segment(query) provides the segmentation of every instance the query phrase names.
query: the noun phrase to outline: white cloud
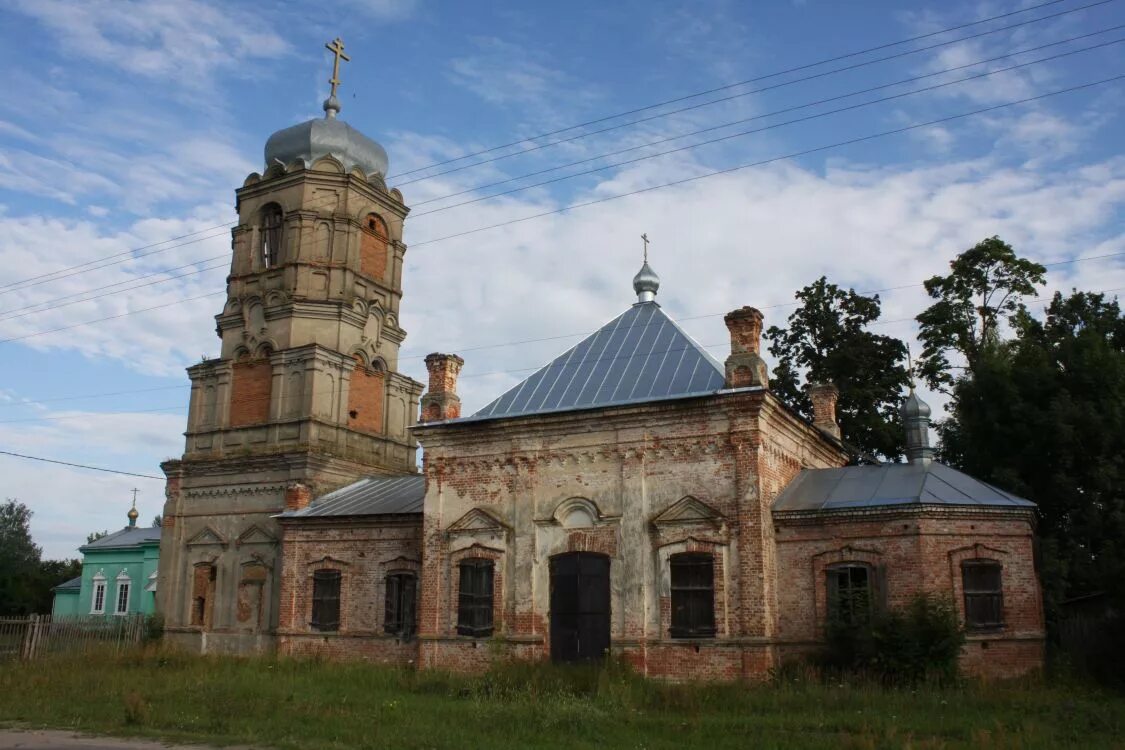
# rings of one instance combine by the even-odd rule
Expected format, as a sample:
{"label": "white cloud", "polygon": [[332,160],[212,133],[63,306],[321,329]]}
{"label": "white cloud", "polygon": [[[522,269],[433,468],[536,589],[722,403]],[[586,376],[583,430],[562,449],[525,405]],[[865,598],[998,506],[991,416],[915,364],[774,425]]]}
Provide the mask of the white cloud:
{"label": "white cloud", "polygon": [[194,0],[17,0],[16,7],[58,34],[64,51],[72,55],[93,60],[146,78],[173,79],[185,86],[207,86],[216,70],[222,68],[234,69],[248,60],[279,57],[288,51],[288,44],[262,22],[262,14]]}

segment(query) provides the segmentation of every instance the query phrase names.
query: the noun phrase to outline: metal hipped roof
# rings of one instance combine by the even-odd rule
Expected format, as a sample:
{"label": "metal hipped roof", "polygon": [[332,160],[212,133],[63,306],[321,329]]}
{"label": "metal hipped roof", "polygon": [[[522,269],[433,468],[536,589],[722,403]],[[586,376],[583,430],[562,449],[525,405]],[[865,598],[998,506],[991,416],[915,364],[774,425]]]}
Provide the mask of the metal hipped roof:
{"label": "metal hipped roof", "polygon": [[826,469],[805,469],[786,487],[773,503],[774,511],[825,511],[908,505],[913,504],[928,505],[975,506],[1022,508],[1035,508],[1034,503],[1006,492],[938,462],[923,464],[886,464],[875,466],[854,466]]}
{"label": "metal hipped roof", "polygon": [[662,311],[656,302],[638,303],[469,418],[475,420],[538,414],[582,408],[594,408],[686,396],[710,394],[723,389],[725,380],[724,368]]}
{"label": "metal hipped roof", "polygon": [[147,543],[159,542],[161,537],[161,527],[126,527],[118,531],[81,546],[80,551],[138,546]]}
{"label": "metal hipped roof", "polygon": [[68,580],[55,586],[52,590],[57,591],[76,591],[80,589],[82,580],[81,576],[79,576]]}
{"label": "metal hipped roof", "polygon": [[392,477],[382,476],[367,477],[314,500],[311,504],[301,510],[284,512],[275,517],[286,519],[422,513],[425,490],[425,476],[418,474]]}

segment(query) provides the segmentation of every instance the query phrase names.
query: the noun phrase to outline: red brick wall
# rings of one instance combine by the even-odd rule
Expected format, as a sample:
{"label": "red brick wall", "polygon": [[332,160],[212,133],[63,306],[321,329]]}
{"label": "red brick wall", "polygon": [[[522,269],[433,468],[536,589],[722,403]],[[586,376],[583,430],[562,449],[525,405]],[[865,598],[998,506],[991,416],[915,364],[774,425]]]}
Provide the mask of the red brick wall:
{"label": "red brick wall", "polygon": [[371,213],[365,221],[360,238],[360,273],[386,283],[389,251],[386,226],[382,219]]}
{"label": "red brick wall", "polygon": [[349,387],[348,408],[348,426],[359,431],[378,433],[383,432],[384,389],[385,379],[384,373],[380,371],[370,370],[357,362],[352,374]]}
{"label": "red brick wall", "polygon": [[[358,658],[401,664],[413,662],[417,657],[417,639],[406,641],[384,631],[385,599],[385,576],[392,571],[410,571],[420,574],[420,518],[390,517],[381,521],[377,516],[334,523],[311,521],[288,521],[282,527],[282,566],[279,623],[279,651],[284,654]],[[313,630],[309,624],[312,608],[312,576],[317,569],[341,570],[340,627],[338,632],[324,633]]]}
{"label": "red brick wall", "polygon": [[232,428],[268,422],[270,410],[272,375],[272,366],[267,358],[234,363],[232,370],[231,397],[229,424]]}

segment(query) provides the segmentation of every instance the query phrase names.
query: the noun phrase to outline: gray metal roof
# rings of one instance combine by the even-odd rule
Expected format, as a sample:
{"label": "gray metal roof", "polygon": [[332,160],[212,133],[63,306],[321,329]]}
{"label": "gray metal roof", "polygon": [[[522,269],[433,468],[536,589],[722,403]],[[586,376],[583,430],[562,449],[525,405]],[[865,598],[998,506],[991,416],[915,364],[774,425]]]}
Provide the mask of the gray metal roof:
{"label": "gray metal roof", "polygon": [[388,168],[388,157],[382,146],[341,120],[327,117],[310,120],[275,132],[268,140],[265,147],[265,160],[267,168],[277,161],[285,166],[299,159],[308,167],[323,156],[330,155],[338,159],[347,172],[358,165],[368,176],[376,173],[386,176]]}
{"label": "gray metal roof", "polygon": [[1006,492],[938,462],[923,464],[886,464],[875,466],[852,466],[839,468],[802,470],[774,501],[773,511],[843,510],[915,504],[928,505],[977,506],[1035,508],[1034,503]]}
{"label": "gray metal roof", "polygon": [[53,591],[78,591],[81,587],[81,576],[79,576],[68,580],[53,587]]}
{"label": "gray metal roof", "polygon": [[593,408],[712,393],[724,389],[725,369],[653,302],[638,303],[469,418],[475,420],[538,414],[584,408]]}
{"label": "gray metal roof", "polygon": [[126,527],[122,529],[80,547],[79,551],[132,547],[161,541],[161,527]]}
{"label": "gray metal roof", "polygon": [[425,490],[425,477],[419,474],[393,477],[379,476],[367,477],[316,499],[306,508],[296,511],[286,511],[276,517],[285,519],[345,516],[357,516],[422,513]]}

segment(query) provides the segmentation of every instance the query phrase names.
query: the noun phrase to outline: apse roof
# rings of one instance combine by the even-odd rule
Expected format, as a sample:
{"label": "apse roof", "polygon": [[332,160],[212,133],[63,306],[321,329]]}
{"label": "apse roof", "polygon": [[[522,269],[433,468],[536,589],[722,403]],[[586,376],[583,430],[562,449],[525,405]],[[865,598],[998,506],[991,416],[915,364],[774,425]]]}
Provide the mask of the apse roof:
{"label": "apse roof", "polygon": [[665,314],[657,302],[639,302],[467,419],[476,420],[502,418],[625,404],[714,393],[724,388],[724,367]]}
{"label": "apse roof", "polygon": [[1018,508],[1035,508],[1034,503],[1006,492],[945,465],[933,461],[926,463],[892,464],[802,470],[774,501],[773,511],[829,511],[915,504],[925,505],[978,506]]}
{"label": "apse roof", "polygon": [[367,477],[319,498],[303,509],[279,514],[278,518],[309,518],[343,516],[385,515],[422,513],[425,490],[425,477],[418,475]]}

